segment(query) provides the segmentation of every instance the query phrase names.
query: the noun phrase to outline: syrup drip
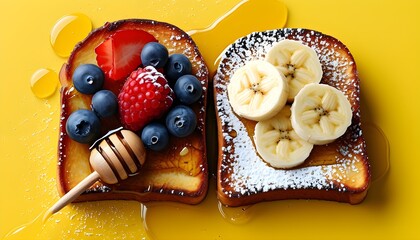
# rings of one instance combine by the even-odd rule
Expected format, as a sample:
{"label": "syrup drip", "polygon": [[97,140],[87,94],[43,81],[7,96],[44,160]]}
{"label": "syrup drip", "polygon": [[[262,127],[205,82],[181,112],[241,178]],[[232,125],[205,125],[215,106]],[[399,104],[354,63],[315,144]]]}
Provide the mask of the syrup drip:
{"label": "syrup drip", "polygon": [[82,40],[91,32],[92,28],[92,24],[90,19],[86,15],[77,13],[65,16],[59,19],[52,29],[50,36],[50,43],[56,54],[62,57],[68,57],[72,51],[75,45]]}
{"label": "syrup drip", "polygon": [[193,39],[200,49],[200,51],[208,65],[211,79],[216,70],[222,53],[225,48],[239,38],[255,31],[261,31],[281,28],[285,26],[287,19],[287,8],[284,3],[277,0],[243,0],[209,26],[203,29],[191,30],[187,32]]}
{"label": "syrup drip", "polygon": [[32,76],[30,80],[30,83],[31,89],[35,96],[39,98],[46,98],[50,96],[55,93],[59,81],[58,79],[58,75],[53,71],[49,69],[38,69]]}

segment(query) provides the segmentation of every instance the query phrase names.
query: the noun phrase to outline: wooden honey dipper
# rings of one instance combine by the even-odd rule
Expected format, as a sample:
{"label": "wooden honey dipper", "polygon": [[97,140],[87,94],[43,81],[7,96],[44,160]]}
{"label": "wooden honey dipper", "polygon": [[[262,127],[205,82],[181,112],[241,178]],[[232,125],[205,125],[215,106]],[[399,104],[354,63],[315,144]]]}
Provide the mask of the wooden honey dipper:
{"label": "wooden honey dipper", "polygon": [[91,147],[90,164],[94,171],[57,201],[44,215],[44,221],[53,214],[57,212],[77,198],[82,193],[100,179],[102,181],[109,184],[114,184],[125,179],[139,171],[140,167],[144,164],[146,153],[144,146],[140,138],[134,132],[127,130],[120,130],[123,128],[119,128],[109,133],[99,140],[98,139],[99,145],[95,144]]}

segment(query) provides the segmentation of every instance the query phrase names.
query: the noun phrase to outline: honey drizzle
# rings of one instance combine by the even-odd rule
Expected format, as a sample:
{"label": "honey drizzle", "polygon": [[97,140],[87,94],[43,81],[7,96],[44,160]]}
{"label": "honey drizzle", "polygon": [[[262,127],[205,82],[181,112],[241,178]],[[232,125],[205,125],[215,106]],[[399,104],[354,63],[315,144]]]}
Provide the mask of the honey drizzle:
{"label": "honey drizzle", "polygon": [[210,78],[211,79],[217,68],[223,50],[237,39],[250,33],[256,31],[261,31],[280,28],[285,26],[287,19],[287,9],[284,3],[277,0],[243,0],[227,12],[206,28],[187,31],[188,33],[199,47],[202,54],[209,68]]}
{"label": "honey drizzle", "polygon": [[15,240],[24,239],[26,238],[23,236],[30,236],[34,237],[32,232],[36,232],[39,233],[42,229],[43,225],[44,225],[51,215],[46,213],[45,211],[36,216],[32,221],[17,227],[5,235],[2,239],[5,240],[12,240],[17,239]]}

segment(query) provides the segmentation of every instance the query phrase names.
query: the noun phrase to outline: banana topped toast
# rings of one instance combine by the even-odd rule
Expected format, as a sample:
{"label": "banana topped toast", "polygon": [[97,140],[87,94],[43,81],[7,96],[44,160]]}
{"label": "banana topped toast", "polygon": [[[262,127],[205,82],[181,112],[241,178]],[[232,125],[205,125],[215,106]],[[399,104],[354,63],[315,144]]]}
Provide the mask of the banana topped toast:
{"label": "banana topped toast", "polygon": [[[262,32],[256,32],[239,39],[226,49],[221,58],[217,72],[214,78],[214,89],[216,113],[218,125],[218,144],[219,148],[217,193],[221,203],[230,206],[241,206],[259,202],[286,199],[316,199],[346,202],[353,204],[360,203],[366,196],[370,180],[370,172],[365,142],[362,133],[360,115],[360,84],[354,59],[345,45],[335,38],[315,31],[304,29],[280,29]],[[286,42],[290,40],[308,46],[317,54],[321,68],[318,83],[311,83],[303,87],[294,99],[289,97],[293,91],[292,87],[285,97],[269,96],[268,91],[277,87],[270,86],[266,92],[261,93],[285,106],[277,116],[278,120],[282,117],[288,120],[287,128],[295,128],[298,123],[296,115],[303,107],[293,106],[299,104],[316,106],[315,102],[318,98],[321,104],[344,105],[348,104],[348,125],[343,125],[343,131],[337,139],[325,141],[321,139],[312,142],[308,148],[300,142],[292,141],[298,130],[278,131],[282,124],[280,120],[268,124],[254,116],[260,109],[247,113],[256,119],[251,120],[239,111],[234,109],[236,102],[230,100],[236,97],[243,102],[251,95],[255,94],[250,104],[261,104],[260,108],[264,108],[271,104],[257,96],[258,88],[264,88],[262,81],[255,84],[255,72],[250,65],[258,63],[257,69],[265,74],[268,70],[263,67],[261,62],[270,58],[267,53],[281,42]],[[345,97],[347,103],[324,103],[325,97],[299,96],[317,86],[329,88]],[[275,163],[282,155],[282,146],[300,148],[301,161],[289,166]],[[246,68],[250,84],[242,78],[235,88],[250,87],[233,97],[234,87],[229,86],[238,77],[234,75]],[[309,113],[314,113],[318,119],[327,114],[321,107],[314,107]],[[301,78],[306,78],[291,64],[286,64],[285,71],[293,70],[295,75],[301,74]],[[262,138],[261,133],[269,124],[271,133]],[[318,130],[330,125],[321,121],[318,125]],[[305,139],[309,141],[314,140],[315,134],[309,134]],[[289,53],[280,54],[279,59],[291,57]],[[275,137],[289,139],[284,144]],[[308,113],[306,120],[312,121],[312,115]],[[300,59],[297,53],[293,58]],[[277,155],[268,155],[277,151]],[[272,131],[275,127],[278,132]],[[287,76],[281,78],[285,81]],[[277,64],[275,59],[273,65]]]}
{"label": "banana topped toast", "polygon": [[[163,150],[155,151],[147,149],[145,163],[137,174],[115,184],[108,184],[98,181],[75,200],[79,201],[128,199],[144,202],[157,200],[174,201],[191,204],[196,204],[203,200],[207,192],[208,184],[208,173],[206,155],[205,128],[206,106],[206,92],[208,81],[208,71],[203,59],[192,39],[182,30],[170,24],[151,20],[129,19],[109,23],[91,32],[83,41],[76,45],[67,63],[63,65],[60,73],[61,91],[61,103],[60,134],[58,150],[58,188],[61,195],[66,193],[93,171],[89,165],[90,145],[77,142],[70,137],[66,130],[66,124],[71,114],[80,109],[92,109],[92,95],[80,93],[73,84],[72,77],[77,67],[83,64],[90,64],[99,65],[97,55],[105,48],[103,61],[120,61],[117,57],[121,56],[121,61],[127,61],[124,57],[140,44],[141,48],[147,42],[157,42],[166,47],[169,56],[177,54],[186,56],[191,64],[191,74],[197,78],[202,88],[202,93],[198,100],[189,106],[195,113],[197,124],[192,133],[185,137],[169,136],[168,147]],[[140,66],[136,65],[134,69],[129,69],[128,76],[123,74],[115,69],[108,70],[103,87],[111,91],[118,96],[127,78],[135,78],[139,76],[158,76],[165,69],[156,67],[153,74],[141,73],[132,73]],[[101,125],[100,131],[102,135],[123,125],[121,121],[121,112],[113,116],[100,119]],[[135,35],[140,34],[140,42],[134,42]],[[152,109],[163,101],[152,102]],[[119,48],[114,53],[106,52],[115,48]],[[140,51],[135,58],[140,60]],[[141,130],[134,129],[139,135]],[[148,88],[154,85],[143,85]],[[100,50],[98,45],[104,45]],[[119,33],[119,40],[115,37]],[[168,99],[172,100],[172,94]]]}

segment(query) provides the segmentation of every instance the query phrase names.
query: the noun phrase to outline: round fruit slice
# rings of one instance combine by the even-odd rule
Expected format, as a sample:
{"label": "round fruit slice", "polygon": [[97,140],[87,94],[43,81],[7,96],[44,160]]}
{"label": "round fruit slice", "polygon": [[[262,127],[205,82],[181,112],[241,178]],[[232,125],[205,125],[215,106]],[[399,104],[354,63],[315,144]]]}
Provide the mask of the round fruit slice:
{"label": "round fruit slice", "polygon": [[268,120],[258,122],[255,127],[254,141],[259,154],[267,163],[276,168],[290,168],[301,164],[306,160],[313,148],[313,144],[307,142],[300,138],[293,129],[290,119],[291,113],[290,106],[286,105],[276,116]]}
{"label": "round fruit slice", "polygon": [[286,103],[288,94],[288,87],[284,77],[276,69],[272,64],[261,60],[249,61],[245,66],[238,69],[233,75],[227,87],[228,93],[229,101],[235,113],[242,117],[256,121],[260,121],[268,119],[274,116],[283,108]]}
{"label": "round fruit slice", "polygon": [[284,74],[287,80],[289,87],[289,92],[288,101],[292,102],[297,93],[307,84],[312,83],[319,83],[322,77],[323,71],[320,62],[316,53],[313,49],[297,41],[291,40],[284,40],[275,44],[268,52],[265,59],[276,67],[278,71]]}
{"label": "round fruit slice", "polygon": [[293,127],[298,135],[305,140],[314,144],[326,144],[331,142],[343,135],[351,123],[352,117],[352,112],[350,103],[345,95],[340,91],[335,88],[325,84],[308,84],[296,96],[291,108],[292,113],[291,118]]}

